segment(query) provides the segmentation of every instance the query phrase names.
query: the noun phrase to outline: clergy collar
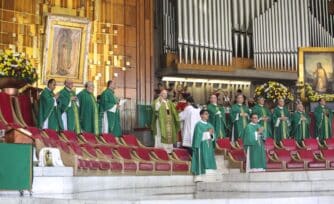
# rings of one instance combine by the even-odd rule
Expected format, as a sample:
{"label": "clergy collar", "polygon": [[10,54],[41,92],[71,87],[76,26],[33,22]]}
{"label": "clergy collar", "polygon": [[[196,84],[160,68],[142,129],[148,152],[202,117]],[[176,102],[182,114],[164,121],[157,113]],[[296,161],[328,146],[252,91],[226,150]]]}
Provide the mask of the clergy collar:
{"label": "clergy collar", "polygon": [[244,105],[241,103],[240,103],[236,103],[240,106]]}
{"label": "clergy collar", "polygon": [[319,105],[323,108],[325,108],[325,105]]}
{"label": "clergy collar", "polygon": [[210,103],[213,105],[217,106],[217,103]]}
{"label": "clergy collar", "polygon": [[46,87],[46,88],[48,91],[53,92],[49,87]]}
{"label": "clergy collar", "polygon": [[70,92],[73,91],[71,89],[65,86],[65,89]]}
{"label": "clergy collar", "polygon": [[251,125],[257,125],[257,123],[250,122]]}
{"label": "clergy collar", "polygon": [[204,124],[207,124],[209,122],[205,121],[204,122],[201,118],[200,122]]}
{"label": "clergy collar", "polygon": [[283,109],[285,107],[277,106],[279,109]]}
{"label": "clergy collar", "polygon": [[262,107],[265,105],[259,104],[258,105]]}

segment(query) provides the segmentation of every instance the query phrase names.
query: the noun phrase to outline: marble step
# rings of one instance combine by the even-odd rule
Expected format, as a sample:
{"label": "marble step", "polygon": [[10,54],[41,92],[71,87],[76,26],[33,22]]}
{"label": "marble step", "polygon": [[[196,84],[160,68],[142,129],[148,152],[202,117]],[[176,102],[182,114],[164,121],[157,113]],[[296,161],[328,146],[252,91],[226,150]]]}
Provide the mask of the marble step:
{"label": "marble step", "polygon": [[34,173],[33,171],[35,177],[42,177],[46,176],[47,177],[60,176],[67,177],[75,175],[72,167],[34,167]]}

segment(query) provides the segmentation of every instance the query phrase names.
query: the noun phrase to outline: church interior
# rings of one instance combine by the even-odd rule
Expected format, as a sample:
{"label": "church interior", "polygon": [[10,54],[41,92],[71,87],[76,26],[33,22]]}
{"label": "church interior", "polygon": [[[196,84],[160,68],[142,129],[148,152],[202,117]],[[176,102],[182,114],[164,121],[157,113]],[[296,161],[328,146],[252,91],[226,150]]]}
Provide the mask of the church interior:
{"label": "church interior", "polygon": [[0,0],[0,203],[208,203],[332,203],[334,198],[334,0]]}

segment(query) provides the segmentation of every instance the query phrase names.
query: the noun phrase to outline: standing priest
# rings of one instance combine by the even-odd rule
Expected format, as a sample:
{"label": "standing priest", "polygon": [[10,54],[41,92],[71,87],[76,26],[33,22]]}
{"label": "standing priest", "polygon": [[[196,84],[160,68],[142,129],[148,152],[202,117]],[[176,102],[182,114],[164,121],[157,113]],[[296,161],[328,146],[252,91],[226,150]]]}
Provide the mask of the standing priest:
{"label": "standing priest", "polygon": [[215,134],[217,138],[225,138],[226,136],[226,118],[224,108],[217,105],[217,96],[213,94],[213,95],[210,96],[210,103],[207,108],[208,108],[209,116],[209,123],[210,123],[214,126]]}
{"label": "standing priest", "polygon": [[322,98],[319,100],[319,104],[316,108],[314,112],[316,124],[316,128],[315,133],[316,131],[316,137],[322,142],[327,139],[332,137],[332,123],[333,115],[332,110],[331,110],[326,106],[326,102],[324,98]]}
{"label": "standing priest", "polygon": [[99,105],[99,109],[100,113],[102,116],[102,133],[112,133],[114,136],[119,137],[123,134],[121,134],[120,116],[120,112],[119,107],[120,107],[118,98],[115,96],[113,83],[110,79],[107,83],[107,88],[102,93],[100,97]]}
{"label": "standing priest", "polygon": [[59,95],[53,92],[56,87],[56,83],[55,79],[52,79],[48,80],[47,86],[42,92],[40,96],[39,102],[38,117],[38,122],[39,128],[44,129],[53,129],[58,131],[60,128],[60,120],[56,101]]}
{"label": "standing priest", "polygon": [[175,105],[171,101],[167,99],[167,90],[162,90],[159,97],[153,101],[152,106],[152,113],[153,111],[151,128],[155,137],[155,147],[165,149],[169,153],[171,153],[173,149],[173,144],[175,144],[177,140],[176,139],[176,135],[180,128],[180,124],[179,117],[176,110]]}
{"label": "standing priest", "polygon": [[260,96],[257,100],[257,104],[252,108],[252,113],[256,113],[259,118],[259,124],[264,128],[267,137],[272,137],[272,131],[271,118],[271,114],[268,108],[264,106],[265,101],[264,97]]}
{"label": "standing priest", "polygon": [[100,134],[99,133],[99,116],[98,105],[95,98],[93,94],[94,86],[95,85],[91,82],[87,82],[85,85],[85,89],[80,92],[77,96],[79,103],[79,115],[80,125],[82,129],[82,131],[87,132],[93,133],[96,135]]}
{"label": "standing priest", "polygon": [[303,105],[301,102],[297,104],[296,109],[297,109],[295,113],[292,115],[291,134],[300,145],[305,138],[309,138],[310,134],[309,133],[310,118],[309,117],[305,112],[305,110]]}
{"label": "standing priest", "polygon": [[62,120],[63,128],[65,130],[75,131],[78,135],[81,132],[80,125],[78,108],[77,99],[75,92],[72,90],[73,86],[73,81],[69,79],[66,79],[64,83],[65,87],[59,92],[59,97],[57,101],[58,101],[60,112]]}
{"label": "standing priest", "polygon": [[192,148],[193,152],[191,166],[191,172],[196,176],[194,181],[203,181],[201,176],[209,173],[217,168],[215,159],[214,146],[215,138],[214,127],[208,122],[209,114],[207,110],[201,110],[200,113],[201,120],[197,123],[195,127],[193,140],[192,144]]}
{"label": "standing priest", "polygon": [[231,107],[230,118],[232,125],[233,125],[232,130],[232,141],[236,141],[240,138],[242,139],[244,128],[247,126],[249,118],[249,108],[245,105],[244,104],[244,99],[245,101],[244,95],[239,93],[236,97],[236,104],[235,104]]}
{"label": "standing priest", "polygon": [[284,99],[278,99],[278,104],[274,109],[273,115],[274,133],[274,138],[276,143],[279,144],[282,139],[285,139],[290,137],[290,129],[291,123],[290,118],[290,114],[288,110],[285,106]]}
{"label": "standing priest", "polygon": [[246,172],[251,172],[264,171],[266,168],[266,155],[264,145],[264,141],[266,137],[264,128],[259,124],[258,123],[258,117],[256,113],[252,113],[251,116],[251,121],[247,126],[245,129],[243,140],[247,156],[246,165]]}

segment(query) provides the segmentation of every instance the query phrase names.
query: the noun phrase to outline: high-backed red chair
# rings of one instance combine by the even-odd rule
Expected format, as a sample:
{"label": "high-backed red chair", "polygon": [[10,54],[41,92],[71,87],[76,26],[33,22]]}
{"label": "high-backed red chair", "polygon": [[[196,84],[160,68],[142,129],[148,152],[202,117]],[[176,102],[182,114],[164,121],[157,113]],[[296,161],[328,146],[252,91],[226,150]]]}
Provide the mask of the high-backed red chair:
{"label": "high-backed red chair", "polygon": [[107,134],[103,133],[102,135],[101,133],[100,139],[101,143],[111,145],[118,145],[118,139],[114,136],[111,134]]}
{"label": "high-backed red chair", "polygon": [[135,160],[134,159],[131,152],[132,152],[132,148],[127,147],[123,146],[117,146],[119,147],[115,147],[113,152],[116,158],[120,159],[123,163],[124,171],[127,172],[133,172],[133,171],[137,172],[138,168],[138,162]]}
{"label": "high-backed red chair", "polygon": [[139,148],[139,147],[133,149],[133,153],[136,159],[138,160],[139,164],[139,171],[143,171],[148,172],[146,171],[161,172],[166,172],[171,173],[171,165],[169,162],[161,161],[154,162],[151,157],[150,154],[150,150],[145,148]]}
{"label": "high-backed red chair", "polygon": [[191,161],[191,156],[187,150],[185,149],[180,148],[176,148],[174,149],[173,150],[172,155],[174,158],[174,159],[182,161]]}
{"label": "high-backed red chair", "polygon": [[266,138],[264,145],[265,145],[265,149],[267,153],[273,153],[273,151],[275,148],[275,142],[273,138]]}
{"label": "high-backed red chair", "polygon": [[158,161],[169,162],[172,164],[172,171],[176,173],[184,173],[189,172],[190,168],[190,162],[188,161],[183,161],[171,159],[167,152],[163,149],[153,148],[150,152],[154,159]]}
{"label": "high-backed red chair", "polygon": [[267,171],[279,171],[283,170],[283,166],[282,162],[277,160],[273,159],[271,155],[267,152],[266,155],[266,163]]}
{"label": "high-backed red chair", "polygon": [[54,140],[55,141],[60,140],[60,138],[57,131],[56,131],[52,129],[44,129],[42,132],[42,136],[49,138],[50,140]]}
{"label": "high-backed red chair", "polygon": [[293,158],[291,155],[290,151],[289,151],[285,149],[275,149],[274,151],[274,155],[276,160],[281,161],[284,169],[295,170],[303,170],[304,168],[304,162],[297,160],[293,159]]}
{"label": "high-backed red chair", "polygon": [[294,139],[283,139],[282,141],[281,139],[280,145],[283,149],[294,152],[298,149],[296,142]]}
{"label": "high-backed red chair", "polygon": [[324,141],[324,145],[326,149],[334,149],[334,136],[333,138],[329,138],[325,140]]}
{"label": "high-backed red chair", "polygon": [[79,144],[80,142],[78,138],[78,136],[74,131],[64,130],[65,131],[61,131],[60,134],[65,141]]}
{"label": "high-backed red chair", "polygon": [[120,140],[124,145],[132,147],[146,147],[139,142],[141,141],[138,141],[136,136],[134,135],[130,135],[131,134],[127,135],[123,135],[120,139]]}
{"label": "high-backed red chair", "polygon": [[321,155],[320,153],[321,160],[322,158],[325,162],[326,160],[326,168],[331,169],[333,169],[334,167],[334,149],[327,149],[325,150],[321,150]]}
{"label": "high-backed red chair", "polygon": [[307,138],[309,139],[304,139],[302,142],[303,146],[308,150],[311,150],[316,153],[320,153],[320,147],[322,147],[317,139],[313,138]]}
{"label": "high-backed red chair", "polygon": [[83,133],[79,135],[80,139],[84,142],[87,143],[94,145],[100,144],[99,143],[95,135],[95,134],[87,132],[83,132]]}
{"label": "high-backed red chair", "polygon": [[246,161],[246,157],[245,153],[243,149],[235,149],[237,150],[232,150],[228,152],[228,157],[230,164],[230,166],[234,168],[238,168],[242,171],[246,170],[245,169]]}
{"label": "high-backed red chair", "polygon": [[0,118],[4,123],[9,125],[13,127],[13,128],[24,127],[24,123],[23,125],[16,116],[12,103],[11,98],[11,96],[3,92],[0,92]]}
{"label": "high-backed red chair", "polygon": [[315,156],[312,150],[298,150],[297,153],[298,158],[302,161],[304,162],[304,168],[313,169],[325,169],[326,167],[326,163],[327,162],[323,161],[316,160]]}
{"label": "high-backed red chair", "polygon": [[32,105],[31,101],[30,96],[25,94],[21,94],[16,97],[13,97],[13,102],[15,109],[16,115],[25,126],[32,126],[30,127],[36,126],[36,118],[34,114]]}
{"label": "high-backed red chair", "polygon": [[230,141],[229,138],[220,138],[216,140],[216,149],[223,152],[225,157],[226,155],[227,157],[227,152],[232,150],[232,146]]}

